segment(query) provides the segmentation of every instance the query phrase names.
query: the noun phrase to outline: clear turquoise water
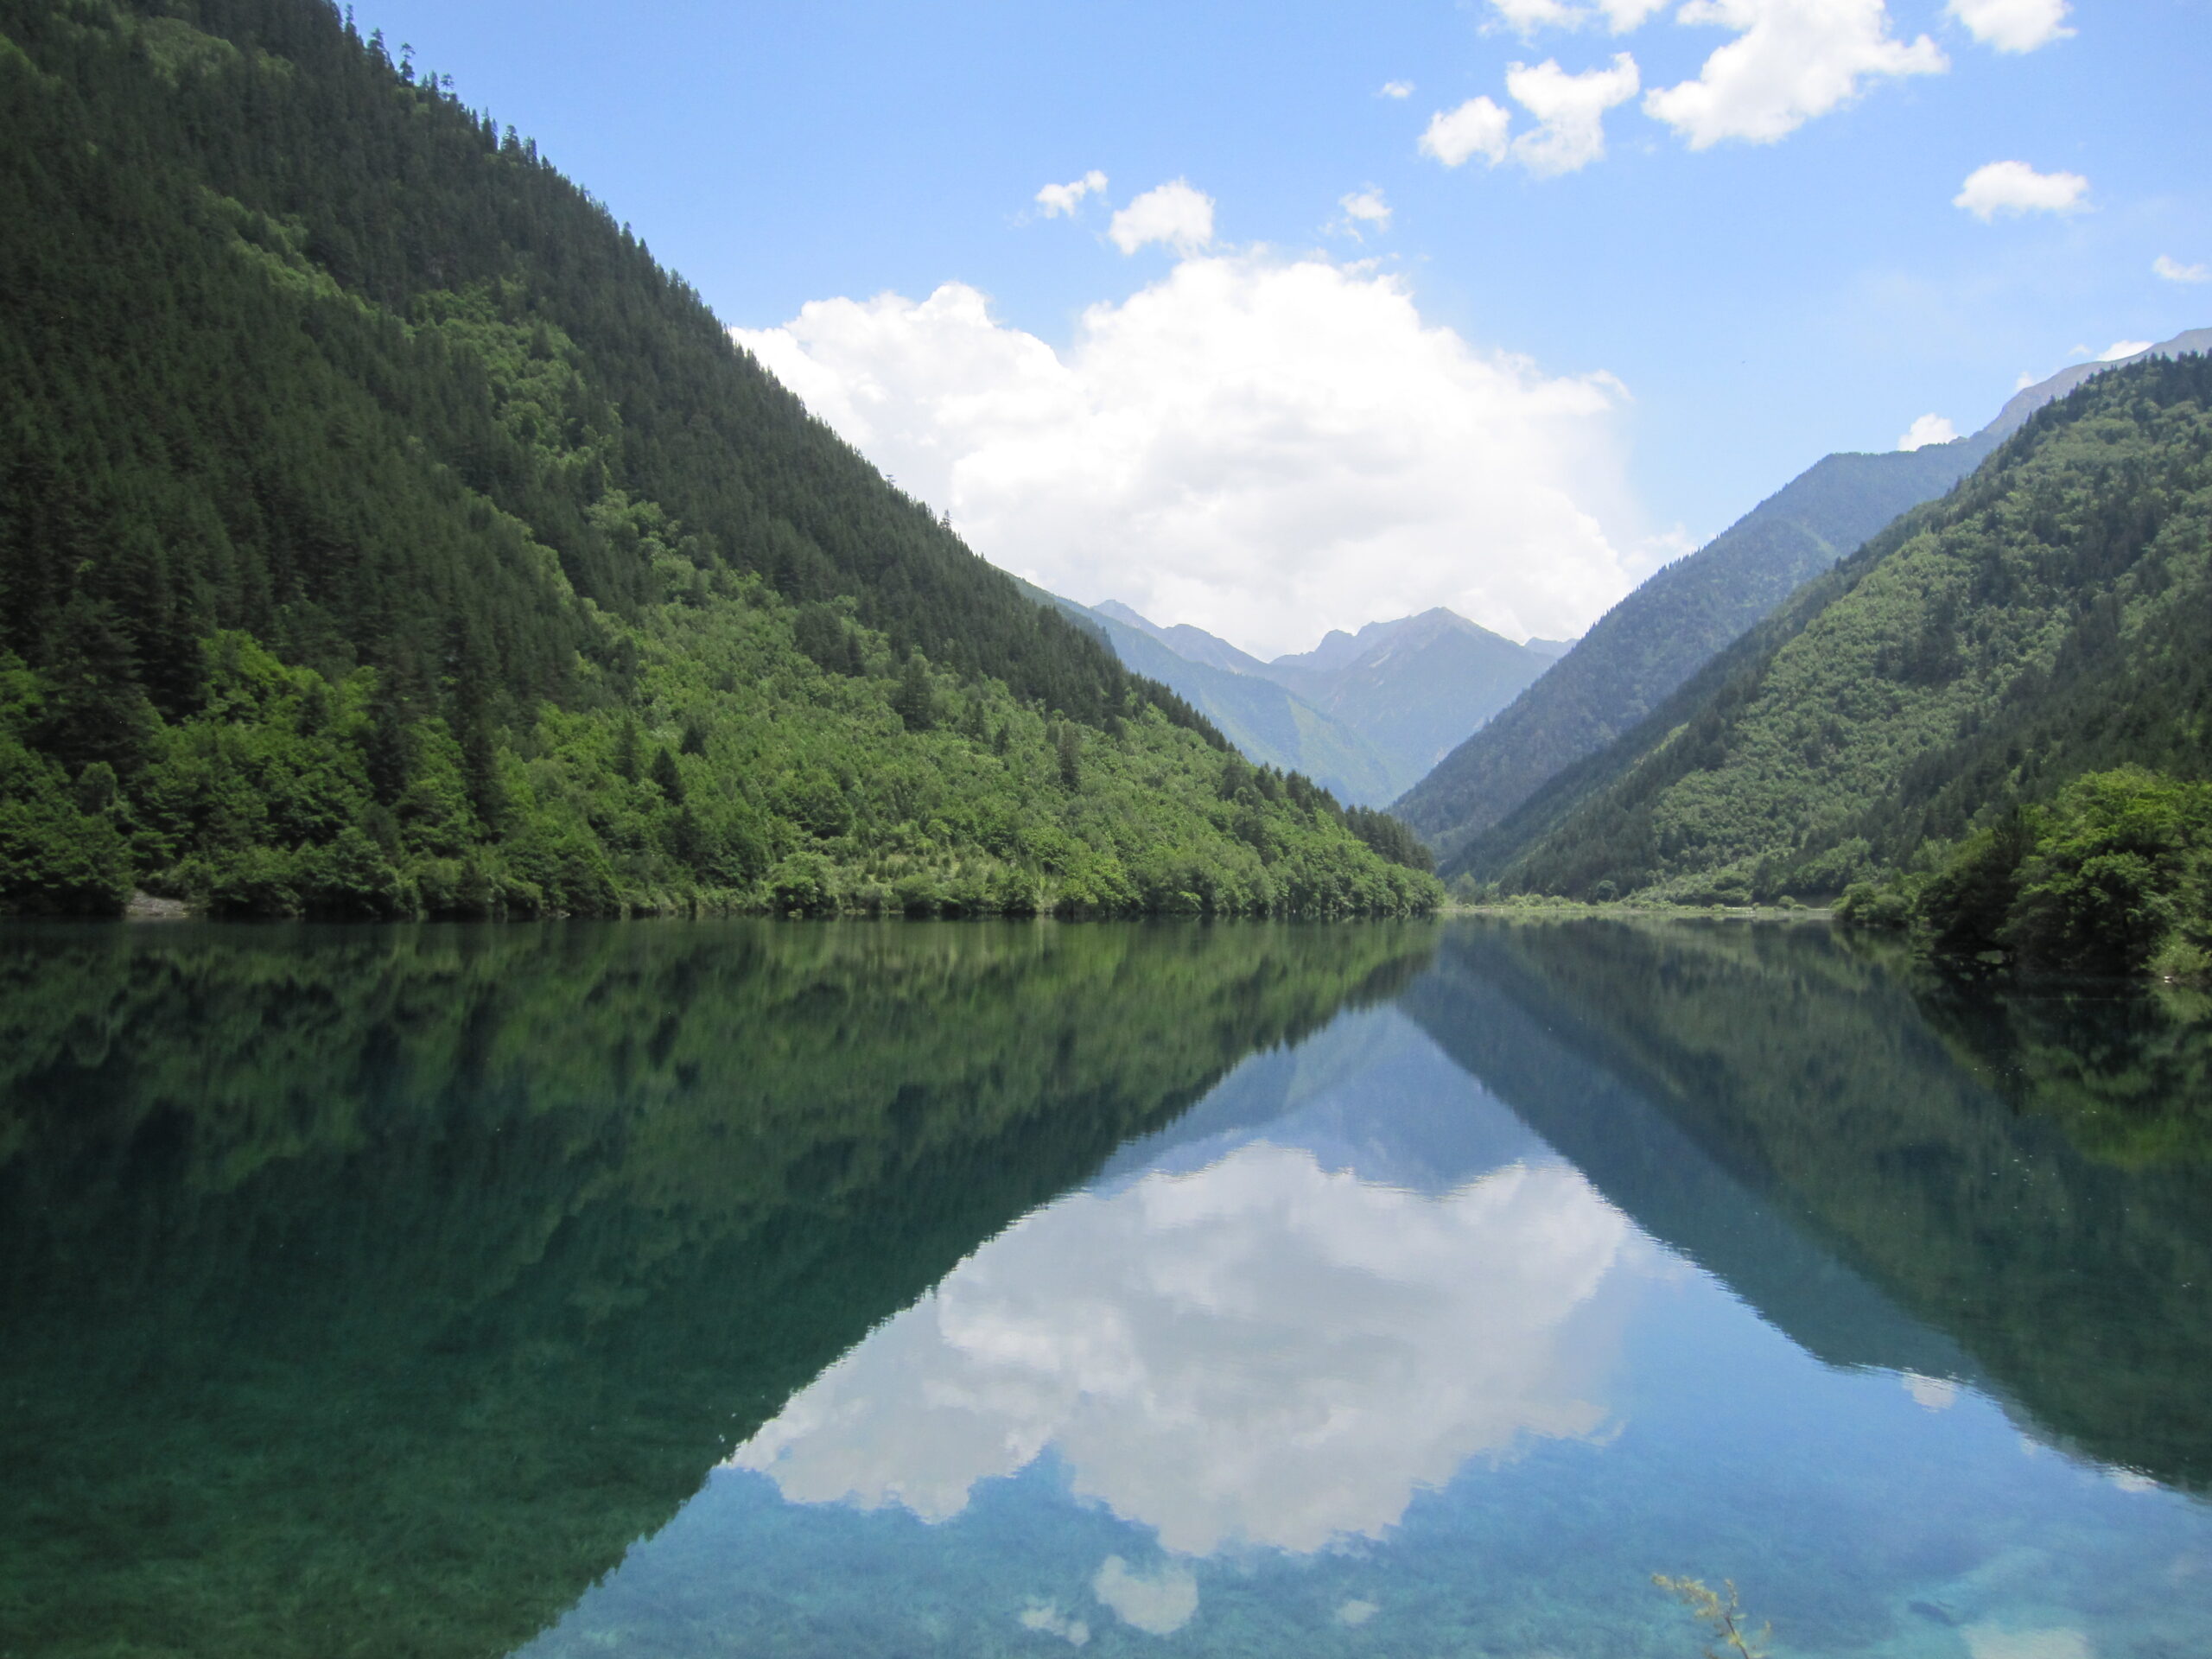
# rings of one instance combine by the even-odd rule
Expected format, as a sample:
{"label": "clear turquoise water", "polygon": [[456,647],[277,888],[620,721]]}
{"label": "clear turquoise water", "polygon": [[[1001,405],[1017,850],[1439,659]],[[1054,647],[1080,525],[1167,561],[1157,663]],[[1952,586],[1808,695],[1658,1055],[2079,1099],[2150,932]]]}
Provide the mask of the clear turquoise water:
{"label": "clear turquoise water", "polygon": [[1780,1654],[1937,1659],[2197,1659],[2212,1645],[2212,1164],[2205,1160],[2211,1031],[2190,1007],[2102,993],[2025,998],[1922,982],[1814,929],[1469,923],[1402,930],[670,927],[135,933],[46,928],[0,937],[0,1214],[12,1520],[0,1521],[0,1652],[910,1655],[1695,1656],[1707,1637],[1651,1574],[1731,1580]]}

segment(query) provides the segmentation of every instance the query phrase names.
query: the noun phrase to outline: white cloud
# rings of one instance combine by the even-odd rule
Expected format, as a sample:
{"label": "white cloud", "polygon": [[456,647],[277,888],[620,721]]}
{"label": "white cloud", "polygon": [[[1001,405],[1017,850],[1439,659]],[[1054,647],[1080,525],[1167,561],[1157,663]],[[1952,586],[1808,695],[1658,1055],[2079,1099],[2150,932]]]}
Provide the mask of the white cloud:
{"label": "white cloud", "polygon": [[2096,355],[2096,360],[2107,363],[2119,361],[2139,355],[2152,349],[2152,341],[2123,340],[2115,342]]}
{"label": "white cloud", "polygon": [[2014,160],[1985,164],[1968,177],[1953,204],[1987,223],[1999,215],[2044,212],[2063,214],[2084,210],[2089,182],[2083,175],[2064,172],[2041,175],[2027,163]]}
{"label": "white cloud", "polygon": [[1568,0],[1491,0],[1501,22],[1527,37],[1545,28],[1579,29],[1600,22],[1616,34],[1634,31],[1665,4],[1667,0],[1598,0],[1587,4],[1570,3]]}
{"label": "white cloud", "polygon": [[1925,35],[1908,43],[1893,36],[1885,0],[1687,0],[1677,17],[1685,24],[1715,24],[1737,31],[1738,36],[1708,57],[1698,79],[1649,92],[1643,102],[1646,111],[1676,130],[1694,149],[1701,149],[1728,139],[1770,143],[1851,100],[1868,79],[1942,73],[1949,67],[1941,49]]}
{"label": "white cloud", "polygon": [[1515,63],[1506,77],[1509,93],[1539,120],[1539,127],[1515,139],[1511,148],[1513,157],[1541,177],[1575,171],[1604,156],[1604,112],[1634,98],[1641,85],[1637,67],[1630,54],[1618,54],[1611,67],[1570,76],[1551,60],[1533,67]]}
{"label": "white cloud", "polygon": [[1918,417],[1897,441],[1897,448],[1901,451],[1910,451],[1931,445],[1946,443],[1955,441],[1959,435],[1953,422],[1948,418],[1931,413]]}
{"label": "white cloud", "polygon": [[1120,1555],[1109,1556],[1092,1580],[1093,1594],[1124,1623],[1145,1633],[1161,1637],[1174,1634],[1195,1615],[1199,1600],[1195,1576],[1186,1567],[1166,1563],[1149,1576],[1133,1572]]}
{"label": "white cloud", "polygon": [[[797,1395],[732,1459],[772,1478],[789,1502],[899,1505],[931,1522],[960,1514],[977,1481],[1015,1473],[1052,1448],[1078,1496],[1155,1532],[1165,1552],[1190,1559],[1251,1546],[1308,1554],[1354,1537],[1379,1538],[1399,1522],[1417,1491],[1446,1483],[1473,1457],[1506,1458],[1532,1438],[1589,1438],[1608,1421],[1597,1395],[1624,1304],[1604,1289],[1658,1262],[1624,1219],[1569,1166],[1509,1166],[1437,1198],[1323,1170],[1309,1152],[1254,1143],[1193,1175],[1150,1174],[1122,1191],[1067,1197],[983,1246],[926,1300],[893,1319]],[[1198,1599],[1186,1568],[1141,1576],[1109,1561],[1092,1586],[1101,1600],[1141,1630],[1188,1618]]]}
{"label": "white cloud", "polygon": [[1345,1601],[1336,1611],[1334,1617],[1338,1623],[1351,1628],[1357,1628],[1368,1623],[1380,1609],[1376,1604],[1363,1599],[1355,1599]]}
{"label": "white cloud", "polygon": [[2154,275],[2166,281],[2181,283],[2202,283],[2212,281],[2212,267],[2205,264],[2185,264],[2167,255],[2161,254],[2153,263],[2152,269]]}
{"label": "white cloud", "polygon": [[1092,169],[1081,178],[1065,184],[1047,184],[1038,191],[1034,200],[1047,218],[1074,214],[1085,195],[1104,192],[1108,186],[1108,177],[1103,171]]}
{"label": "white cloud", "polygon": [[1214,238],[1214,200],[1183,180],[1176,180],[1141,194],[1112,217],[1108,235],[1126,256],[1149,244],[1163,244],[1186,256],[1207,247]]}
{"label": "white cloud", "polygon": [[1561,0],[1491,0],[1492,7],[1503,24],[1528,36],[1544,28],[1576,28],[1585,20],[1580,8]]}
{"label": "white cloud", "polygon": [[993,319],[982,293],[950,283],[920,302],[895,296],[812,302],[783,328],[733,334],[823,419],[916,497],[946,509],[972,547],[1000,565],[1070,596],[1116,596],[1163,623],[1192,622],[1268,656],[1308,647],[1324,631],[1446,606],[1511,637],[1573,638],[1641,575],[1637,520],[1622,480],[1611,417],[1624,394],[1611,376],[1548,377],[1526,359],[1478,350],[1452,330],[1425,323],[1401,279],[1363,268],[1251,254],[1192,258],[1125,302],[1090,308],[1065,353]]}
{"label": "white cloud", "polygon": [[1385,83],[1379,90],[1379,95],[1394,99],[1402,100],[1409,98],[1415,89],[1413,82],[1402,79],[1396,79]]}
{"label": "white cloud", "polygon": [[1949,0],[1948,10],[1980,42],[2005,53],[2025,53],[2076,33],[2063,22],[2070,10],[2068,0]]}
{"label": "white cloud", "polygon": [[1355,236],[1358,236],[1363,226],[1386,232],[1390,226],[1394,213],[1379,187],[1370,186],[1340,199],[1340,206],[1345,216],[1346,228]]}
{"label": "white cloud", "polygon": [[1478,153],[1494,167],[1507,156],[1510,117],[1504,109],[1485,95],[1465,102],[1453,111],[1435,112],[1419,143],[1421,151],[1454,168]]}

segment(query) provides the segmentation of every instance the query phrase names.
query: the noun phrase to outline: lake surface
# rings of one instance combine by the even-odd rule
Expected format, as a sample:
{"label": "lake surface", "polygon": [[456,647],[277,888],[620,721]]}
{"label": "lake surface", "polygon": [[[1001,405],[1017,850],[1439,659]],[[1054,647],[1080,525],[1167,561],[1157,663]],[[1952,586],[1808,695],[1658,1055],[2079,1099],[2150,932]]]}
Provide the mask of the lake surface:
{"label": "lake surface", "polygon": [[1781,1655],[1892,1659],[2203,1659],[2212,1654],[2212,1034],[2202,1003],[2114,993],[2030,996],[1945,986],[1808,926],[1479,920],[1397,927],[681,924],[331,929],[12,925],[0,954],[0,1656],[990,1656],[1363,1655],[1402,1659],[1695,1659],[1709,1637],[1651,1574],[1732,1581]]}

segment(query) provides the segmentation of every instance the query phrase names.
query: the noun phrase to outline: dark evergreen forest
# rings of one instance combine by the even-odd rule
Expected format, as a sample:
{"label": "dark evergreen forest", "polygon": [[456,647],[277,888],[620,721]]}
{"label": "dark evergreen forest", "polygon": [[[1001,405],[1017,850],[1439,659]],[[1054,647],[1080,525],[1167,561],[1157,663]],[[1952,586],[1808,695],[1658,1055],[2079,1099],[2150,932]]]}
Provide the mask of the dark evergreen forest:
{"label": "dark evergreen forest", "polygon": [[600,913],[664,908],[1343,914],[1408,912],[1435,902],[1424,852],[1392,820],[1344,811],[1306,779],[1243,766],[1205,721],[966,550],[947,527],[886,481],[734,344],[696,294],[524,140],[319,0],[0,0],[0,906],[111,912],[137,887],[246,913]]}

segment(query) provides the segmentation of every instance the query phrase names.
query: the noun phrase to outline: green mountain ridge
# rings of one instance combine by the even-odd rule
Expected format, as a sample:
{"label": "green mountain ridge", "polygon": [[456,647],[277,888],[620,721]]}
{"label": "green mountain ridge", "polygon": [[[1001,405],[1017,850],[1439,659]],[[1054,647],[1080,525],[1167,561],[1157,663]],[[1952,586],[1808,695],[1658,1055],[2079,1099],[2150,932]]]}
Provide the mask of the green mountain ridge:
{"label": "green mountain ridge", "polygon": [[548,162],[315,0],[0,0],[0,908],[112,912],[137,885],[248,914],[584,913],[685,909],[1392,913],[1433,902],[1433,883],[1379,856],[1305,780],[1252,773],[1198,714],[976,556],[736,348],[696,294]]}
{"label": "green mountain ridge", "polygon": [[2212,362],[2192,356],[2152,359],[2099,375],[2034,416],[1967,484],[1901,519],[1722,654],[1617,744],[1564,772],[1458,857],[1457,867],[1524,890],[1604,896],[1612,892],[1690,900],[1833,895],[2022,804],[2049,800],[2082,775],[2129,764],[2201,779],[2212,769],[2212,671],[2202,645],[2212,635]]}
{"label": "green mountain ridge", "polygon": [[2190,331],[2119,360],[2075,365],[2016,393],[1988,425],[1971,436],[1911,451],[1829,454],[1704,548],[1656,574],[1593,626],[1554,670],[1443,761],[1392,808],[1447,858],[1513,812],[1552,779],[1631,728],[1705,664],[1778,607],[1802,585],[1911,508],[1941,495],[1975,469],[2035,413],[2111,367],[2212,350],[2212,330]]}
{"label": "green mountain ridge", "polygon": [[1979,436],[1902,454],[1828,455],[1704,547],[1657,573],[1609,611],[1554,666],[1399,799],[1392,809],[1447,857],[1513,811],[1556,774],[1633,727],[1696,671],[1798,588],[1910,508],[1953,486],[1994,448],[1995,440]]}

